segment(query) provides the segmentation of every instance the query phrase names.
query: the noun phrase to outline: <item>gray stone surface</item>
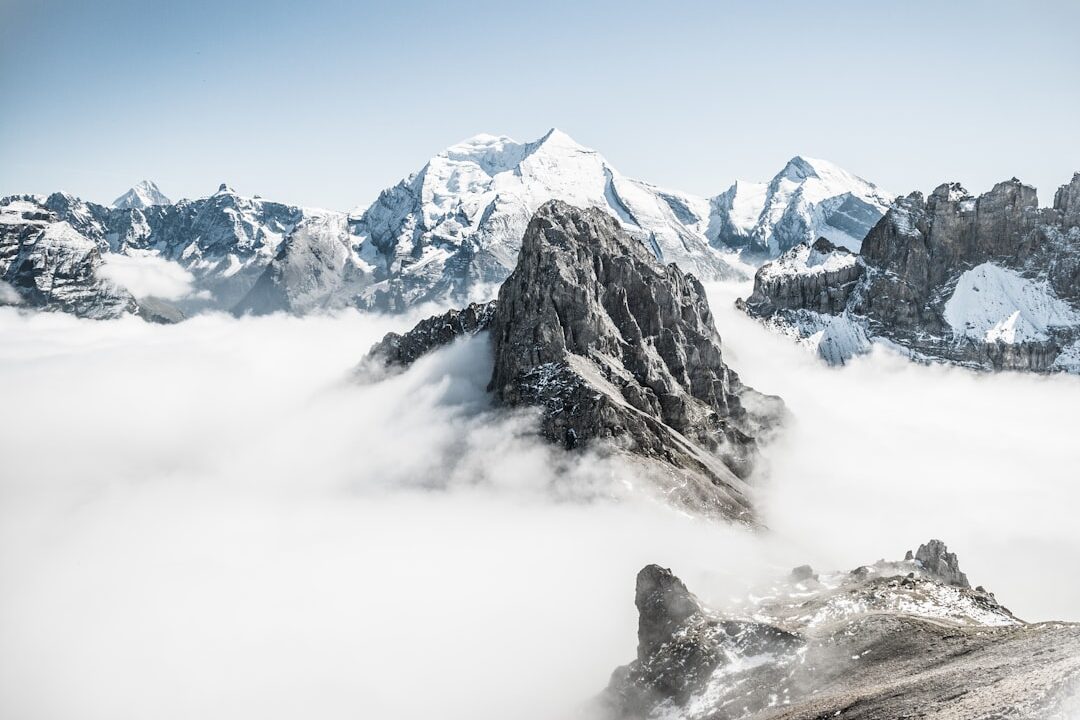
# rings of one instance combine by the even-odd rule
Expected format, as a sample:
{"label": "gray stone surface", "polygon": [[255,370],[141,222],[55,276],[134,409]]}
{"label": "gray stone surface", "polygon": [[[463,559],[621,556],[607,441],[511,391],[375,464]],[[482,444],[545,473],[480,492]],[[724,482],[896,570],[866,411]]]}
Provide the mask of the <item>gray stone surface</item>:
{"label": "gray stone surface", "polygon": [[495,314],[497,300],[482,304],[474,303],[461,310],[453,309],[422,321],[405,334],[389,333],[369,351],[369,356],[389,367],[406,367],[433,349],[446,345],[461,337],[470,336],[482,331],[487,330]]}

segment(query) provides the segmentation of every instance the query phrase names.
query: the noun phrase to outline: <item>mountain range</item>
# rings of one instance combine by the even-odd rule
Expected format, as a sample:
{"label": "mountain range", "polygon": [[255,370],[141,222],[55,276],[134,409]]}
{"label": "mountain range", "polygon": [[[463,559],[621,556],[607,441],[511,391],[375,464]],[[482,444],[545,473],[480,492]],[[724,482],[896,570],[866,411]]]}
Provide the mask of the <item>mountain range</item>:
{"label": "mountain range", "polygon": [[742,303],[747,312],[813,348],[830,363],[841,364],[877,345],[885,345],[920,361],[953,363],[981,369],[1080,372],[1080,176],[1079,172],[1056,192],[1052,207],[1040,208],[1036,190],[1012,177],[976,198],[956,183],[943,183],[927,196],[917,191],[897,200],[865,238],[858,254],[823,239],[798,245],[756,271],[754,292]]}
{"label": "mountain range", "polygon": [[[0,201],[3,222],[0,279],[9,289],[3,296],[30,305],[98,318],[133,312],[131,299],[97,308],[90,299],[104,292],[130,297],[124,287],[103,288],[97,266],[120,254],[149,267],[148,258],[161,258],[190,274],[191,293],[179,298],[134,298],[135,303],[170,304],[176,316],[211,309],[241,313],[304,312],[348,306],[396,312],[427,301],[446,305],[491,298],[514,265],[524,229],[538,206],[553,199],[606,211],[662,262],[673,262],[704,280],[742,277],[745,261],[774,256],[796,243],[823,235],[851,245],[884,212],[888,200],[875,186],[826,162],[796,156],[767,184],[740,183],[711,199],[662,188],[623,176],[602,156],[554,128],[536,141],[521,143],[503,136],[480,135],[445,149],[414,173],[382,192],[372,205],[347,213],[301,207],[240,195],[225,184],[209,197],[172,203],[154,183],[144,180],[107,207],[66,194],[11,196]],[[14,260],[32,253],[39,231],[57,222],[98,248],[93,260],[61,245],[39,263]],[[49,290],[60,267],[68,297],[84,296],[78,304],[54,299]]]}

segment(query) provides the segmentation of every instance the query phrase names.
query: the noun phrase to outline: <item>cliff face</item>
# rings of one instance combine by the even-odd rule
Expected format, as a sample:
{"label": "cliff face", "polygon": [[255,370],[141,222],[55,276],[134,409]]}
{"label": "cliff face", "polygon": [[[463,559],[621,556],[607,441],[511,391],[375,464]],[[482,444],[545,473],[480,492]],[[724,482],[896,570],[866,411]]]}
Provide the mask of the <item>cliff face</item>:
{"label": "cliff face", "polygon": [[407,365],[423,350],[465,334],[490,330],[495,362],[489,388],[499,405],[537,407],[541,410],[540,431],[545,438],[570,450],[599,443],[642,463],[676,503],[749,521],[752,516],[743,481],[756,457],[759,438],[780,420],[783,403],[745,387],[725,363],[702,284],[673,265],[663,266],[609,215],[594,209],[582,210],[557,201],[543,205],[528,224],[515,270],[503,285],[496,303],[453,312],[425,321],[404,336],[389,336],[372,350],[384,364]]}
{"label": "cliff face", "polygon": [[815,274],[810,267],[795,267],[802,249],[797,248],[759,270],[753,295],[745,302],[746,310],[808,338],[822,322],[805,314],[840,316],[859,325],[871,337],[882,337],[908,350],[916,358],[949,361],[980,368],[1080,372],[1080,176],[1057,191],[1053,208],[1039,208],[1035,189],[1015,179],[1000,183],[980,197],[972,197],[957,184],[943,184],[925,198],[918,192],[899,199],[865,237],[855,265],[847,274]]}
{"label": "cliff face", "polygon": [[1001,716],[1036,719],[1060,717],[1061,705],[1080,679],[1080,625],[1065,623],[1028,624],[1017,618],[983,587],[971,589],[955,557],[939,540],[932,540],[902,561],[883,561],[847,572],[816,573],[806,565],[754,592],[744,606],[720,613],[700,602],[671,571],[652,564],[638,574],[634,595],[639,614],[637,659],[615,671],[599,703],[601,712],[614,719],[668,717],[692,720],[784,718],[798,720],[838,717],[867,719],[921,717],[958,720]]}

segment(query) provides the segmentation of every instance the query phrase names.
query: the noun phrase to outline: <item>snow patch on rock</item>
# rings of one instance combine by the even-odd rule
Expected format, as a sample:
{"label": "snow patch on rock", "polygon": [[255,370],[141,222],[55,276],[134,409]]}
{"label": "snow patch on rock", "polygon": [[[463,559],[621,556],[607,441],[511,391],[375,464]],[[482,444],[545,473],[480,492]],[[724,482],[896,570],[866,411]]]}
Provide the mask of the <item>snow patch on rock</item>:
{"label": "snow patch on rock", "polygon": [[955,334],[987,342],[1017,343],[1049,340],[1049,329],[1080,323],[1080,316],[1066,303],[1059,299],[1047,282],[1027,279],[1014,270],[1003,268],[989,261],[961,274],[952,296],[945,305],[944,318]]}
{"label": "snow patch on rock", "polygon": [[857,262],[857,256],[842,247],[826,251],[808,244],[800,244],[773,261],[761,267],[762,277],[778,277],[799,274],[820,274],[854,266]]}

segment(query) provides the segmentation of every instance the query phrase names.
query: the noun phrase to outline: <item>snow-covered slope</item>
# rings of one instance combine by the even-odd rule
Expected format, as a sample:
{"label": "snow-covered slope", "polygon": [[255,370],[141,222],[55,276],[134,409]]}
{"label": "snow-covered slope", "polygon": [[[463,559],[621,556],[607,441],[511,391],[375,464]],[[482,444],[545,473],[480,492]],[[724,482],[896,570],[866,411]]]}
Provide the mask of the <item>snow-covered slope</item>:
{"label": "snow-covered slope", "polygon": [[144,180],[127,191],[113,202],[113,207],[123,209],[143,209],[157,205],[170,205],[172,201],[162,193],[156,184],[151,181]]}
{"label": "snow-covered slope", "polygon": [[775,257],[798,244],[825,237],[835,244],[858,252],[863,238],[889,207],[892,198],[875,185],[824,160],[795,156],[768,184],[739,182],[713,199],[707,234],[714,246],[741,247],[751,257]]}
{"label": "snow-covered slope", "polygon": [[521,143],[504,136],[479,135],[448,148],[431,159],[421,170],[383,192],[371,206],[353,215],[351,227],[359,245],[355,254],[371,264],[370,284],[353,300],[361,305],[397,308],[429,300],[486,299],[514,266],[522,235],[533,213],[548,200],[559,199],[576,206],[601,208],[616,218],[663,262],[673,262],[707,280],[736,275],[721,253],[710,246],[701,229],[708,216],[706,200],[661,189],[623,176],[597,152],[581,145],[555,128],[535,142]]}
{"label": "snow-covered slope", "polygon": [[1080,324],[1080,315],[1058,297],[1048,282],[1027,279],[1015,271],[987,262],[961,274],[954,291],[944,308],[944,317],[954,333],[987,342],[1017,343],[1048,340],[1051,328]]}
{"label": "snow-covered slope", "polygon": [[794,247],[776,260],[763,266],[759,271],[762,277],[769,278],[790,275],[810,275],[837,272],[854,266],[857,262],[857,255],[842,248],[838,248],[825,243],[818,242],[813,244],[802,243]]}

